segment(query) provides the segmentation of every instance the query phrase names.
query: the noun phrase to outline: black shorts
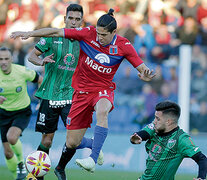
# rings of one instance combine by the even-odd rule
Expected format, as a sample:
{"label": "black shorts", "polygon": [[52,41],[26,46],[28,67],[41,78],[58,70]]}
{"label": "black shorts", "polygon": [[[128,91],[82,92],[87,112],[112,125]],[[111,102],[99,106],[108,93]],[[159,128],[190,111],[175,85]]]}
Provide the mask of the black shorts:
{"label": "black shorts", "polygon": [[0,123],[1,139],[3,143],[8,141],[6,136],[8,131],[10,127],[17,127],[21,129],[22,131],[22,133],[27,126],[28,126],[32,112],[31,109],[31,107],[29,106],[25,108],[20,110],[14,111],[7,111],[3,109],[0,109]]}
{"label": "black shorts", "polygon": [[35,131],[40,132],[44,134],[53,133],[57,130],[59,118],[60,115],[65,127],[66,125],[66,120],[70,110],[71,106],[71,101],[56,101],[46,100],[42,99],[41,102],[37,118]]}

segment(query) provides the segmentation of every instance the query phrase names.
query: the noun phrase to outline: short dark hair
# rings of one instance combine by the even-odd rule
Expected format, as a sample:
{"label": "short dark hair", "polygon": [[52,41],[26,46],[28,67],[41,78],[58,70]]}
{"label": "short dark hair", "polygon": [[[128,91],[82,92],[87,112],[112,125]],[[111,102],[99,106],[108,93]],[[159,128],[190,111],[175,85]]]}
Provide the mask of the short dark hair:
{"label": "short dark hair", "polygon": [[108,31],[108,32],[112,33],[114,29],[115,30],[117,27],[117,23],[114,17],[113,18],[113,14],[114,10],[113,9],[109,9],[108,13],[103,15],[99,18],[97,22],[97,26],[102,27]]}
{"label": "short dark hair", "polygon": [[174,118],[176,122],[177,123],[181,113],[181,109],[179,105],[174,102],[170,101],[165,101],[158,103],[155,108],[157,112],[158,111],[162,111],[163,114],[169,115],[173,117],[174,117]]}
{"label": "short dark hair", "polygon": [[10,49],[4,46],[2,46],[1,48],[0,46],[0,51],[9,51],[11,54],[12,56],[12,53]]}
{"label": "short dark hair", "polygon": [[66,12],[66,16],[69,12],[70,11],[77,11],[81,12],[82,18],[83,16],[83,9],[81,5],[77,4],[71,4],[67,7]]}

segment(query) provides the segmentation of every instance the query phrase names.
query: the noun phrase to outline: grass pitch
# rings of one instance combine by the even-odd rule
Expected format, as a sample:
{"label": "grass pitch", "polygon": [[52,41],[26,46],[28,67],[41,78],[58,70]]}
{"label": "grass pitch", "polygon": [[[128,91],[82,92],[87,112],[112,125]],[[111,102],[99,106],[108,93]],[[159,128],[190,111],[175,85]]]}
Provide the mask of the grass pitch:
{"label": "grass pitch", "polygon": [[[137,180],[141,173],[132,172],[122,171],[99,171],[101,170],[94,171],[96,172],[92,174],[83,170],[79,169],[68,169],[66,170],[67,178],[70,180]],[[10,173],[6,167],[0,166],[0,180],[13,180],[11,173]],[[190,175],[184,174],[186,175],[177,174],[175,180],[191,180],[197,175]],[[51,169],[49,173],[45,176],[44,180],[57,180],[57,179],[53,172],[53,169]]]}

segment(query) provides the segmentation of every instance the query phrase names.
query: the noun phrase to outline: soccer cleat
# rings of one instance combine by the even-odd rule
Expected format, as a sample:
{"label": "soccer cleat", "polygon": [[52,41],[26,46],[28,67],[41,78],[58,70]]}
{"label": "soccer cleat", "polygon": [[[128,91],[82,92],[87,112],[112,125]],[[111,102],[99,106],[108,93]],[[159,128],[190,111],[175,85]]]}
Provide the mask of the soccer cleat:
{"label": "soccer cleat", "polygon": [[80,167],[92,173],[95,171],[95,164],[94,160],[90,157],[83,159],[76,159],[76,164]]}
{"label": "soccer cleat", "polygon": [[29,173],[26,178],[26,180],[37,180],[33,175],[32,173]]}
{"label": "soccer cleat", "polygon": [[61,169],[57,169],[57,166],[54,171],[55,175],[57,176],[58,180],[66,180],[66,178],[65,171]]}
{"label": "soccer cleat", "polygon": [[20,162],[17,166],[17,179],[15,180],[22,180],[27,176],[27,172],[24,164],[22,163],[24,162]]}
{"label": "soccer cleat", "polygon": [[102,150],[101,150],[98,157],[97,162],[98,165],[103,165],[104,161],[104,155]]}

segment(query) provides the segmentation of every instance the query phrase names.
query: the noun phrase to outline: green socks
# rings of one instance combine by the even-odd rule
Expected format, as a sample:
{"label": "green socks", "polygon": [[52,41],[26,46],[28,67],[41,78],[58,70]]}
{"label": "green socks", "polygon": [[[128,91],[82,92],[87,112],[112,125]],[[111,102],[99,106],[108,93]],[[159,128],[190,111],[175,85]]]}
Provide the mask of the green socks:
{"label": "green socks", "polygon": [[18,162],[18,163],[23,162],[24,162],[22,148],[22,144],[19,138],[17,142],[15,145],[10,145],[13,151],[17,158]]}
{"label": "green socks", "polygon": [[18,161],[16,156],[15,153],[11,159],[6,159],[5,157],[6,164],[9,170],[12,172],[14,178],[15,180],[17,175],[16,172]]}

